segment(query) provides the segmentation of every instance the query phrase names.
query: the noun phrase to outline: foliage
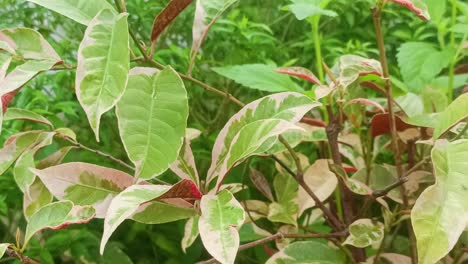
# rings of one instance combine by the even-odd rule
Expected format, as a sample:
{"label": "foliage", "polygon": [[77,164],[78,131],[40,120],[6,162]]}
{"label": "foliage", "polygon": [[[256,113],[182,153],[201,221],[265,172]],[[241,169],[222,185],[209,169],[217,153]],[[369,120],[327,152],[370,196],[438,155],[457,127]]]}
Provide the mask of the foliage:
{"label": "foliage", "polygon": [[0,141],[0,258],[27,263],[192,263],[199,261],[229,263],[459,263],[466,262],[468,214],[467,195],[468,161],[467,41],[468,5],[459,0],[288,0],[274,1],[232,0],[162,1],[0,0]]}

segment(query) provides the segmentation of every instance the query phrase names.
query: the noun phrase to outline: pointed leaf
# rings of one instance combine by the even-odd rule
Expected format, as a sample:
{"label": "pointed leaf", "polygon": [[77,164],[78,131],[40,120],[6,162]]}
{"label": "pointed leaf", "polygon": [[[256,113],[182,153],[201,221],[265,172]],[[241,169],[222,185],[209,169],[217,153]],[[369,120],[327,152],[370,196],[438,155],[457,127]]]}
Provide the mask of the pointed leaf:
{"label": "pointed leaf", "polygon": [[[228,158],[234,156],[230,153],[233,147],[241,143],[245,144],[254,143],[258,146],[267,141],[273,145],[276,135],[269,138],[269,133],[277,129],[271,130],[271,125],[283,125],[281,120],[293,123],[297,123],[304,115],[307,112],[320,104],[311,100],[307,97],[298,93],[292,93],[286,92],[267,96],[248,104],[228,121],[217,137],[212,154],[212,162],[208,172],[207,183],[219,176],[222,178],[228,169],[226,162]],[[270,128],[262,131],[268,134],[260,134],[256,128],[265,127],[265,122],[269,122]],[[246,132],[250,130],[253,134],[244,133],[244,137],[249,140],[245,142],[240,142],[242,129]],[[252,141],[253,136],[257,140],[261,138],[264,142]],[[276,119],[273,121],[268,119]],[[284,126],[281,130],[285,130]]]}
{"label": "pointed leaf", "polygon": [[192,46],[190,56],[190,61],[189,72],[191,72],[193,67],[195,58],[205,39],[207,35],[210,28],[216,21],[230,6],[239,1],[240,0],[197,0],[194,20],[192,32]]}
{"label": "pointed leaf", "polygon": [[151,40],[153,44],[156,42],[159,36],[170,23],[193,1],[191,0],[171,0],[167,5],[158,15],[155,19],[153,25],[151,36]]}
{"label": "pointed leaf", "polygon": [[2,258],[6,251],[9,245],[10,244],[5,243],[1,243],[0,246],[0,259]]}
{"label": "pointed leaf", "polygon": [[112,5],[111,5],[105,0],[95,0],[91,1],[85,0],[26,0],[37,4],[61,14],[75,21],[84,25],[88,25],[93,18],[103,9],[113,9]]}
{"label": "pointed leaf", "polygon": [[133,215],[139,208],[141,204],[152,200],[162,195],[170,189],[170,186],[150,185],[134,185],[129,187],[115,197],[111,202],[104,221],[104,231],[101,242],[100,251],[101,255],[104,253],[105,246],[111,235],[122,222]]}
{"label": "pointed leaf", "polygon": [[29,110],[17,108],[8,108],[4,116],[4,121],[13,120],[27,120],[47,125],[52,128],[53,128],[53,126],[51,122],[43,116]]}
{"label": "pointed leaf", "polygon": [[162,202],[157,201],[153,201],[141,205],[135,213],[130,217],[135,221],[146,224],[161,224],[189,218],[195,216],[195,210],[192,208],[188,208],[180,207]]}
{"label": "pointed leaf", "polygon": [[2,29],[0,32],[0,41],[6,42],[7,44],[15,50],[16,55],[22,57],[23,59],[42,60],[48,60],[58,62],[62,61],[59,56],[55,51],[52,46],[48,43],[40,33],[32,29],[26,28],[18,27],[16,28]]}
{"label": "pointed leaf", "polygon": [[296,66],[292,67],[278,68],[275,71],[282,74],[286,74],[292,76],[298,77],[308,81],[317,85],[321,85],[321,83],[317,77],[309,70],[305,68]]}
{"label": "pointed leaf", "polygon": [[188,220],[185,225],[184,232],[184,236],[181,242],[181,246],[184,253],[186,253],[186,249],[192,245],[195,241],[199,235],[199,231],[198,227],[199,217],[198,215],[195,215]]}
{"label": "pointed leaf", "polygon": [[468,93],[464,93],[452,102],[443,112],[438,115],[436,122],[435,129],[433,135],[434,139],[438,139],[442,135],[455,125],[464,119],[468,117]]}
{"label": "pointed leaf", "polygon": [[337,13],[331,10],[329,10],[325,9],[320,6],[320,1],[298,0],[292,0],[293,4],[292,4],[288,6],[289,10],[293,13],[298,20],[303,20],[307,18],[311,17],[315,15],[323,15],[333,17],[337,16]]}
{"label": "pointed leaf", "polygon": [[384,225],[379,222],[374,222],[370,219],[359,219],[352,223],[349,227],[349,235],[343,243],[354,246],[360,248],[364,248],[374,244],[380,244],[384,236]]}
{"label": "pointed leaf", "polygon": [[259,191],[267,198],[271,201],[273,201],[274,200],[272,192],[268,181],[264,175],[259,171],[252,168],[250,170],[250,178],[252,182]]}
{"label": "pointed leaf", "polygon": [[338,80],[341,85],[346,88],[357,80],[361,76],[371,75],[383,76],[383,73],[381,65],[379,61],[372,59],[370,59],[355,55],[344,55],[340,57],[338,64],[334,66],[333,71],[337,71]]}
{"label": "pointed leaf", "polygon": [[[353,180],[358,181],[367,186],[373,191],[380,190],[384,189],[390,185],[398,181],[397,175],[393,173],[386,167],[382,165],[377,164],[373,164],[369,171],[369,174],[367,174],[367,170],[368,169],[364,168],[355,173],[352,177]],[[390,199],[394,200],[395,202],[402,203],[401,193],[399,188],[395,188],[390,191],[387,195]]]}
{"label": "pointed leaf", "polygon": [[127,83],[129,67],[129,39],[127,19],[128,14],[123,14],[115,15],[115,12],[108,9],[104,9],[95,16],[89,24],[79,48],[78,53],[78,63],[76,73],[76,93],[79,101],[86,113],[90,124],[96,136],[97,141],[99,141],[99,127],[101,116],[115,105],[122,95],[125,89]]}
{"label": "pointed leaf", "polygon": [[36,164],[36,168],[39,169],[45,169],[45,168],[57,165],[61,163],[70,150],[71,150],[77,147],[74,146],[67,146],[69,147],[64,147],[47,157],[41,160]]}
{"label": "pointed leaf", "polygon": [[25,217],[28,222],[30,217],[35,213],[41,208],[46,205],[52,202],[53,196],[38,177],[36,177],[34,183],[29,187],[27,191],[24,195],[23,202],[23,212]]}
{"label": "pointed leaf", "polygon": [[31,217],[25,232],[24,245],[28,244],[33,235],[44,229],[51,229],[55,230],[64,228],[72,224],[83,224],[89,222],[94,216],[95,210],[89,206],[75,206],[71,201],[60,201],[58,202],[52,203],[43,207],[34,214]]}
{"label": "pointed leaf", "polygon": [[78,205],[92,205],[96,210],[96,218],[102,218],[105,216],[112,199],[124,189],[133,184],[133,177],[121,171],[92,164],[75,162],[58,165],[41,170],[34,169],[32,170],[42,181],[50,192],[59,200],[69,200]]}
{"label": "pointed leaf", "polygon": [[388,0],[390,1],[403,6],[407,8],[417,15],[420,19],[425,20],[429,20],[430,18],[429,12],[426,3],[422,0]]}
{"label": "pointed leaf", "polygon": [[276,202],[270,204],[268,212],[268,220],[275,222],[279,222],[297,226],[297,219],[299,206],[298,201],[298,194],[299,186],[293,177],[288,174],[279,174],[274,177],[274,183],[273,181],[276,197]]}
{"label": "pointed leaf", "polygon": [[0,175],[2,175],[16,160],[24,151],[34,145],[34,144],[41,133],[41,131],[29,131],[17,134],[16,134],[7,139],[2,149],[0,149]]}
{"label": "pointed leaf", "polygon": [[193,181],[199,187],[199,178],[198,171],[196,166],[194,157],[189,140],[185,139],[179,154],[176,161],[170,165],[170,169],[178,176],[183,179],[189,179]]}
{"label": "pointed leaf", "polygon": [[275,66],[262,64],[247,64],[241,65],[210,68],[215,72],[225,77],[233,80],[237,83],[249,88],[263,91],[272,92],[295,91],[303,91],[300,87],[287,76],[275,72]]}
{"label": "pointed leaf", "polygon": [[126,150],[130,158],[136,166],[136,177],[143,179],[150,179],[159,175],[169,168],[170,164],[176,160],[183,142],[188,115],[188,98],[183,82],[176,72],[171,67],[156,73],[157,69],[147,68],[135,68],[131,70],[129,82],[124,95],[118,104],[116,112],[118,117],[120,134]]}
{"label": "pointed leaf", "polygon": [[468,189],[466,185],[467,180],[468,162],[468,140],[460,140],[455,142],[436,144],[431,153],[434,168],[436,183],[425,190],[418,198],[411,212],[411,219],[417,241],[418,255],[419,263],[424,264],[435,263],[447,254],[454,246],[462,233],[468,224]]}
{"label": "pointed leaf", "polygon": [[198,190],[197,186],[192,181],[188,179],[185,179],[172,186],[170,190],[168,191],[163,195],[158,198],[161,199],[178,198],[189,199],[199,199],[202,197],[202,193]]}
{"label": "pointed leaf", "polygon": [[346,263],[346,258],[340,250],[331,247],[319,242],[315,241],[306,241],[302,242],[295,242],[287,246],[283,249],[272,256],[265,264],[298,264],[309,263],[332,264],[342,264]]}
{"label": "pointed leaf", "polygon": [[55,136],[55,132],[45,132],[40,134],[34,144],[23,152],[19,157],[16,162],[13,172],[15,180],[17,184],[21,191],[26,192],[31,184],[33,184],[35,177],[34,173],[31,172],[30,169],[35,167],[35,162],[34,157],[38,151],[47,146],[51,144],[54,136]]}
{"label": "pointed leaf", "polygon": [[[337,178],[334,173],[329,170],[328,164],[328,160],[321,159],[314,161],[314,164],[307,168],[307,169],[304,173],[304,178],[305,182],[316,195],[320,201],[324,201],[333,193],[337,186],[338,182]],[[315,206],[315,202],[307,193],[302,187],[300,187],[298,196],[299,202],[299,216],[307,209]]]}
{"label": "pointed leaf", "polygon": [[229,191],[224,190],[215,195],[210,194],[203,196],[200,205],[201,212],[202,214],[199,220],[199,230],[202,241],[206,249],[214,258],[222,263],[233,264],[239,247],[239,234],[235,227],[239,227],[243,224],[245,217],[245,212],[240,204]]}

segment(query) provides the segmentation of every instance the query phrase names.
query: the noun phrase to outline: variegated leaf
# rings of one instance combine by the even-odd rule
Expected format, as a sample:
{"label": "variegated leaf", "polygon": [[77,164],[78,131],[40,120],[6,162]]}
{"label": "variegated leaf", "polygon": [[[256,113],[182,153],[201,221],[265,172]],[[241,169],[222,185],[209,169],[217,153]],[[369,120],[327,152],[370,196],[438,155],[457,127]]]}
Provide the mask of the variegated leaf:
{"label": "variegated leaf", "polygon": [[316,241],[304,241],[302,242],[295,242],[287,246],[283,249],[272,256],[265,264],[285,264],[283,263],[292,264],[314,263],[327,264],[346,264],[346,258],[343,253],[339,250],[326,244]]}
{"label": "variegated leaf", "polygon": [[194,20],[192,32],[192,47],[190,55],[191,59],[190,60],[189,72],[191,72],[194,64],[195,58],[208,32],[211,27],[216,21],[230,6],[239,1],[240,0],[197,0]]}
{"label": "variegated leaf", "polygon": [[101,256],[104,252],[105,246],[111,235],[122,222],[133,215],[139,208],[141,204],[152,200],[162,195],[170,189],[170,186],[154,185],[134,185],[129,187],[115,197],[110,204],[109,208],[108,208],[104,222],[104,231],[101,242],[100,249]]}
{"label": "variegated leaf", "polygon": [[53,229],[55,230],[64,228],[72,224],[81,224],[89,222],[94,217],[95,211],[91,206],[75,206],[71,201],[60,201],[44,206],[31,216],[31,217],[25,232],[24,245],[27,245],[32,236],[43,229]]}
{"label": "variegated leaf", "polygon": [[7,139],[2,149],[0,149],[0,175],[2,175],[17,159],[25,150],[33,146],[39,136],[43,132],[39,131],[29,131],[17,134],[16,134]]}
{"label": "variegated leaf", "polygon": [[189,218],[195,216],[195,211],[193,208],[189,208],[177,206],[159,201],[152,201],[147,203],[142,204],[135,213],[131,216],[132,220],[142,223],[147,224],[161,224]]}
{"label": "variegated leaf", "polygon": [[275,69],[275,71],[279,73],[297,77],[308,81],[317,85],[321,85],[321,83],[317,77],[309,70],[306,68],[295,66],[293,67],[287,67]]}
{"label": "variegated leaf", "polygon": [[46,205],[52,202],[53,196],[38,177],[36,177],[33,184],[29,187],[27,191],[23,196],[23,212],[27,222],[31,216],[41,208]]}
{"label": "variegated leaf", "polygon": [[[296,130],[288,131],[282,134],[282,136],[288,143],[291,147],[295,147],[303,142],[310,142],[327,141],[328,139],[324,127],[317,127],[306,124],[301,122],[297,125],[304,130]],[[277,141],[267,152],[266,155],[279,153],[288,150],[281,142]]]}
{"label": "variegated leaf", "polygon": [[[307,168],[304,173],[304,178],[305,182],[316,195],[320,201],[324,201],[333,193],[337,186],[338,182],[337,178],[334,173],[329,170],[328,164],[328,160],[320,159],[314,162],[314,164]],[[306,210],[315,206],[315,202],[307,193],[302,187],[300,187],[298,196],[299,204],[299,216]]]}
{"label": "variegated leaf", "polygon": [[184,231],[184,235],[182,240],[181,243],[182,250],[186,253],[186,249],[192,245],[195,241],[199,235],[199,231],[198,227],[199,217],[198,215],[195,215],[188,220],[185,225]]}
{"label": "variegated leaf", "polygon": [[298,196],[299,186],[293,177],[288,174],[279,174],[275,176],[273,184],[274,186],[276,197],[276,201],[269,205],[268,214],[268,220],[275,222],[279,222],[289,224],[295,226],[297,225],[298,209],[299,211]]}
{"label": "variegated leaf", "polygon": [[428,8],[426,4],[423,0],[388,0],[390,1],[403,6],[407,8],[417,15],[417,16],[423,20],[429,20],[430,16]]}
{"label": "variegated leaf", "polygon": [[34,112],[29,110],[17,108],[8,108],[5,113],[3,119],[4,121],[15,120],[26,120],[44,124],[52,128],[53,128],[53,126],[51,122],[46,118],[45,117]]}
{"label": "variegated leaf", "polygon": [[96,210],[96,218],[102,218],[105,216],[112,199],[127,187],[133,184],[133,177],[121,171],[92,164],[76,162],[72,162],[50,167],[42,170],[33,169],[32,171],[40,178],[50,192],[59,200],[69,200],[78,205],[92,205]]}
{"label": "variegated leaf", "polygon": [[88,25],[93,18],[103,9],[113,9],[112,5],[111,5],[105,0],[95,0],[91,1],[87,0],[26,0],[37,4],[61,14],[75,21],[84,25]]}
{"label": "variegated leaf", "polygon": [[125,147],[130,158],[136,166],[136,177],[143,179],[150,179],[159,175],[169,168],[170,164],[177,159],[184,138],[188,115],[188,98],[183,82],[175,71],[171,67],[159,72],[152,68],[136,68],[132,69],[126,92],[117,106],[117,114],[120,133]]}
{"label": "variegated leaf", "polygon": [[436,183],[424,190],[417,200],[411,212],[411,219],[417,242],[419,264],[429,264],[435,263],[451,251],[457,242],[460,236],[468,224],[468,189],[467,185],[468,157],[468,140],[460,140],[450,143],[442,142],[438,141],[432,151],[431,155],[435,173]]}
{"label": "variegated leaf", "polygon": [[116,15],[115,12],[109,9],[104,9],[95,16],[89,24],[79,48],[78,53],[78,63],[76,73],[76,93],[79,101],[86,113],[90,124],[96,136],[96,140],[99,141],[99,127],[101,116],[115,105],[124,92],[128,79],[129,63],[129,39],[127,19],[128,14],[122,14]]}
{"label": "variegated leaf", "polygon": [[1,243],[0,246],[0,259],[2,258],[6,251],[9,245],[10,244],[5,243]]}
{"label": "variegated leaf", "polygon": [[170,169],[178,176],[183,179],[189,179],[193,181],[199,187],[199,178],[198,171],[196,166],[194,157],[189,140],[185,139],[179,154],[175,162],[170,165]]}
{"label": "variegated leaf", "polygon": [[71,150],[77,147],[73,146],[68,146],[60,149],[54,153],[45,158],[41,160],[36,164],[36,168],[39,169],[45,169],[45,168],[60,164],[69,152]]}
{"label": "variegated leaf", "polygon": [[[352,177],[352,179],[361,183],[367,186],[374,191],[381,190],[398,181],[398,176],[394,173],[387,167],[377,164],[373,164],[369,171],[365,168],[361,169],[355,173]],[[400,190],[399,188],[395,188],[388,193],[387,197],[398,203],[403,203]]]}
{"label": "variegated leaf", "polygon": [[199,230],[202,241],[207,251],[217,260],[224,264],[233,264],[239,247],[239,235],[236,227],[240,227],[243,223],[245,218],[245,214],[244,210],[240,204],[229,191],[224,190],[215,195],[210,194],[203,196],[200,205],[202,215],[199,220]]}
{"label": "variegated leaf", "polygon": [[343,87],[347,87],[356,81],[359,77],[371,74],[379,76],[383,75],[382,67],[379,61],[372,59],[370,59],[355,55],[344,55],[340,57],[338,64],[334,66],[332,70],[337,75],[338,81]]}
{"label": "variegated leaf", "polygon": [[[298,122],[304,115],[307,112],[320,104],[299,93],[289,92],[284,92],[264,97],[247,105],[229,120],[219,134],[214,145],[212,153],[212,161],[207,178],[208,183],[219,176],[218,183],[222,181],[222,179],[229,168],[236,162],[235,158],[246,158],[248,155],[241,155],[231,152],[235,149],[241,150],[237,145],[244,145],[244,147],[250,147],[249,155],[255,152],[254,146],[260,149],[261,145],[266,142],[274,144],[278,134],[288,131],[285,127],[278,126],[283,125],[296,129],[289,124]],[[267,132],[267,134],[260,134],[257,129],[259,126],[263,126],[263,132]],[[254,137],[257,141],[261,138],[262,142],[251,141]],[[256,145],[247,146],[248,143],[253,143]],[[274,135],[269,135],[270,132],[275,132]],[[242,143],[240,139],[248,141]]]}
{"label": "variegated leaf", "polygon": [[435,123],[435,127],[433,135],[434,139],[438,139],[442,135],[455,125],[464,119],[468,117],[468,93],[464,93],[456,99],[441,113],[437,117]]}
{"label": "variegated leaf", "polygon": [[352,223],[349,227],[349,235],[343,243],[354,246],[360,248],[364,248],[375,244],[377,245],[381,243],[384,236],[384,225],[379,222],[374,222],[370,219],[359,219]]}
{"label": "variegated leaf", "polygon": [[34,157],[38,151],[47,146],[52,144],[53,138],[55,136],[55,132],[44,132],[40,133],[38,137],[31,147],[27,148],[18,158],[15,164],[13,172],[16,183],[23,193],[27,193],[29,186],[33,183],[35,179],[35,175],[29,169],[35,167],[35,162]]}

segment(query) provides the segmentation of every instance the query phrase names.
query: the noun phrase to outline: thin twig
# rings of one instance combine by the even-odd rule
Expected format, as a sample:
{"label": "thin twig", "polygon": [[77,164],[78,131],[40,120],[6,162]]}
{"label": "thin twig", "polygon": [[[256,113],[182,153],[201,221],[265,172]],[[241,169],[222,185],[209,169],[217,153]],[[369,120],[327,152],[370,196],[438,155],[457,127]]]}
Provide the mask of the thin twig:
{"label": "thin twig", "polygon": [[26,264],[41,264],[40,262],[36,260],[23,255],[20,253],[12,249],[8,248],[6,250],[6,255],[7,255],[12,258],[18,259],[21,263]]}

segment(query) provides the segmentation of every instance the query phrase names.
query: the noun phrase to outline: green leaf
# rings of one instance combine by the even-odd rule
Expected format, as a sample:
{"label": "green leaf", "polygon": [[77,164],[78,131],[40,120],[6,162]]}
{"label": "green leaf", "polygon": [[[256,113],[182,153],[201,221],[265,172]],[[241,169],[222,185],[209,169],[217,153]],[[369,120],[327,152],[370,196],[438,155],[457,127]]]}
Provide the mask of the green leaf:
{"label": "green leaf", "polygon": [[252,89],[257,89],[261,91],[273,92],[294,91],[302,91],[302,89],[286,75],[275,72],[276,66],[272,65],[258,64],[246,64],[244,65],[217,67],[213,67],[212,70],[225,77],[233,80],[237,83]]}
{"label": "green leaf", "polygon": [[421,42],[407,42],[400,46],[397,55],[398,63],[402,76],[410,91],[418,93],[438,75],[442,70],[448,66],[451,55],[451,51],[449,50],[440,51],[434,48],[433,44]]}
{"label": "green leaf", "polygon": [[43,169],[60,164],[69,152],[71,150],[78,147],[72,146],[69,146],[61,148],[59,150],[45,158],[41,160],[36,164],[36,168],[39,169]]}
{"label": "green leaf", "polygon": [[209,194],[203,196],[200,204],[201,214],[199,221],[199,230],[202,241],[206,249],[214,258],[222,263],[233,264],[239,247],[239,234],[235,227],[240,227],[243,223],[245,219],[245,214],[244,210],[240,204],[229,191],[224,190],[215,195]]}
{"label": "green leaf", "polygon": [[238,162],[252,155],[268,152],[276,141],[279,134],[299,128],[293,124],[298,122],[304,115],[307,112],[320,104],[301,94],[286,92],[272,95],[259,99],[247,105],[231,118],[226,124],[217,137],[212,153],[212,162],[208,172],[207,183],[218,177],[218,187],[229,169]]}
{"label": "green leaf", "polygon": [[433,21],[437,24],[441,22],[441,21],[444,17],[446,10],[446,6],[447,1],[433,0],[424,0],[424,1],[426,5],[432,21]]}
{"label": "green leaf", "polygon": [[344,264],[346,259],[343,253],[339,250],[331,247],[325,244],[315,241],[306,241],[302,242],[295,242],[287,246],[283,249],[272,256],[265,264],[300,264],[309,263],[332,264]]}
{"label": "green leaf", "polygon": [[450,30],[451,31],[457,33],[464,34],[468,34],[468,24],[457,24],[453,26]]}
{"label": "green leaf", "polygon": [[128,14],[123,14],[115,15],[115,12],[105,9],[98,13],[89,24],[79,48],[78,53],[78,63],[76,73],[76,93],[79,101],[86,113],[90,124],[96,136],[96,140],[99,141],[99,127],[101,116],[115,105],[124,92],[128,77],[129,65],[129,39],[127,19]]}
{"label": "green leaf", "polygon": [[102,262],[98,262],[104,264],[116,264],[114,263],[123,264],[133,264],[132,260],[130,258],[121,248],[122,247],[121,243],[114,242],[116,243],[110,243],[107,247],[107,249],[102,257]]}
{"label": "green leaf", "polygon": [[418,198],[411,212],[411,219],[417,242],[419,264],[430,264],[435,263],[452,250],[458,239],[468,224],[468,188],[467,184],[468,158],[468,140],[460,140],[452,143],[437,142],[432,151],[431,155],[435,173],[436,183],[425,190]]}
{"label": "green leaf", "polygon": [[259,227],[252,222],[251,223],[247,223],[243,224],[239,231],[240,238],[240,242],[245,243],[245,242],[249,242],[261,239],[267,237],[272,236],[272,234],[265,230]]}
{"label": "green leaf", "polygon": [[179,154],[175,162],[170,165],[170,169],[178,176],[182,179],[189,179],[193,181],[199,187],[199,178],[198,171],[196,166],[194,157],[189,140],[185,139]]}
{"label": "green leaf", "polygon": [[105,0],[95,0],[91,1],[87,0],[26,0],[37,4],[61,14],[75,21],[84,25],[88,25],[93,18],[103,9],[113,9],[112,5],[111,5]]}
{"label": "green leaf", "polygon": [[452,102],[443,112],[438,115],[433,135],[434,139],[437,139],[452,127],[464,119],[468,117],[468,93],[464,93]]}
{"label": "green leaf", "polygon": [[[381,190],[398,181],[397,175],[393,173],[386,167],[382,165],[378,164],[373,164],[370,170],[368,175],[366,168],[361,169],[355,173],[352,177],[353,180],[358,181],[363,184],[371,188],[372,191]],[[386,196],[398,203],[402,203],[401,193],[399,188],[393,188]]]}
{"label": "green leaf", "polygon": [[96,218],[102,218],[105,216],[112,199],[127,187],[132,185],[134,178],[123,172],[113,169],[92,164],[75,162],[58,165],[41,170],[34,169],[32,170],[42,181],[50,192],[59,200],[69,200],[78,205],[92,205],[96,210]]}
{"label": "green leaf", "polygon": [[30,185],[32,185],[35,179],[35,175],[29,169],[35,167],[35,162],[34,157],[38,151],[47,146],[52,144],[53,138],[55,136],[55,132],[44,132],[40,133],[35,142],[20,155],[17,160],[13,171],[14,177],[16,182],[18,186],[23,192],[27,192]]}
{"label": "green leaf", "polygon": [[27,191],[24,195],[23,202],[23,212],[25,217],[28,222],[30,217],[35,213],[41,208],[46,205],[52,202],[53,196],[38,177],[36,177],[33,184],[29,187]]}
{"label": "green leaf", "polygon": [[390,1],[403,6],[407,8],[417,15],[417,16],[423,20],[428,20],[431,18],[428,10],[427,6],[423,0],[388,0]]}
{"label": "green leaf", "polygon": [[89,222],[94,217],[95,211],[91,206],[75,206],[71,201],[60,201],[58,202],[52,203],[43,207],[31,216],[30,220],[26,229],[24,241],[24,245],[27,245],[32,236],[43,229],[60,229],[72,224],[81,224]]}
{"label": "green leaf", "polygon": [[288,6],[289,10],[293,13],[298,20],[303,20],[312,16],[317,15],[323,15],[332,17],[336,17],[338,15],[335,11],[325,9],[320,7],[320,1],[300,0],[292,0],[293,4],[289,5]]}
{"label": "green leaf", "polygon": [[349,227],[349,235],[343,243],[344,245],[346,244],[354,246],[360,248],[364,248],[372,245],[381,243],[384,236],[384,225],[379,222],[374,222],[370,219],[359,219],[352,223]]}
{"label": "green leaf", "polygon": [[7,249],[9,245],[10,244],[5,243],[1,243],[0,246],[0,259],[2,258]]}
{"label": "green leaf", "polygon": [[134,185],[129,187],[115,197],[111,202],[106,214],[104,222],[104,231],[101,242],[100,253],[103,254],[105,246],[111,235],[122,222],[133,215],[138,209],[141,204],[152,200],[166,193],[170,188],[170,186],[152,185]]}
{"label": "green leaf", "polygon": [[288,174],[279,174],[275,176],[273,183],[276,196],[276,202],[270,204],[268,212],[268,220],[275,222],[279,222],[293,225],[297,227],[297,219],[299,207],[298,200],[298,196],[299,186],[295,179]]}
{"label": "green leaf", "polygon": [[[332,70],[338,78],[337,81],[345,88],[355,82],[359,77],[368,75],[373,74],[371,75],[383,76],[383,71],[380,62],[376,60],[363,57],[355,55],[344,55],[339,58],[339,62],[335,65]],[[334,88],[333,86],[329,88]]]}
{"label": "green leaf", "polygon": [[42,131],[29,131],[27,132],[20,133],[12,136],[6,140],[4,146],[0,151],[0,175],[2,175],[16,160],[24,151],[32,146],[40,135]]}
{"label": "green leaf", "polygon": [[60,62],[61,60],[60,58],[53,48],[43,37],[40,33],[32,29],[20,27],[15,28],[2,29],[0,35],[0,41],[4,41],[14,48],[16,55],[24,59],[39,60],[47,60],[51,61]]}
{"label": "green leaf", "polygon": [[22,109],[18,108],[8,108],[4,115],[3,121],[14,120],[27,120],[47,125],[52,128],[53,128],[53,126],[51,122],[46,118],[41,115],[38,114],[29,110]]}
{"label": "green leaf", "polygon": [[141,206],[135,214],[133,214],[132,219],[138,222],[146,224],[159,224],[171,222],[192,217],[195,215],[195,209],[191,208],[182,207],[158,201],[152,201]]}
{"label": "green leaf", "polygon": [[181,242],[181,246],[184,253],[186,253],[186,249],[191,246],[199,235],[199,231],[198,227],[199,217],[198,215],[195,215],[188,220],[185,225],[184,232],[184,236]]}
{"label": "green leaf", "polygon": [[181,79],[175,71],[170,67],[160,72],[153,68],[135,68],[131,71],[128,85],[124,95],[118,104],[116,109],[121,137],[129,157],[136,166],[136,177],[143,179],[150,179],[163,173],[177,158],[185,136],[188,114],[188,102],[187,93]]}

